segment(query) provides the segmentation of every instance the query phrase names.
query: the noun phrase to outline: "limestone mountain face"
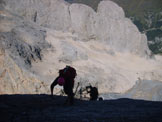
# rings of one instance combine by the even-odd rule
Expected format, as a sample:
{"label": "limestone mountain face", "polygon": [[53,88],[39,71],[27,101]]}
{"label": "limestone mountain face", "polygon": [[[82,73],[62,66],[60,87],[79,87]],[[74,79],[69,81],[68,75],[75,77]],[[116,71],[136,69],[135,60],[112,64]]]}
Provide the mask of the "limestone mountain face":
{"label": "limestone mountain face", "polygon": [[[140,31],[141,32],[146,34],[147,35],[149,48],[154,54],[158,54],[162,53],[162,27],[161,29],[162,23],[162,1],[160,0],[138,0],[110,0],[114,2],[115,2],[124,9],[126,17],[131,18],[132,22],[137,26]],[[72,3],[82,3],[90,6],[95,10],[97,10],[97,7],[101,0],[66,0],[67,2]]]}
{"label": "limestone mountain face", "polygon": [[28,72],[24,71],[24,69],[20,68],[11,57],[1,50],[2,51],[0,55],[0,75],[0,84],[1,82],[0,89],[0,94],[24,94],[29,93],[27,94],[40,93],[47,93],[48,89],[48,86],[47,86],[42,82],[39,80],[33,75]]}
{"label": "limestone mountain face", "polygon": [[62,0],[25,0],[5,0],[5,8],[19,15],[20,16],[25,17],[25,19],[35,22],[40,25],[45,27],[52,28],[59,30],[66,30],[70,25],[70,18],[68,8],[69,4],[65,2]]}
{"label": "limestone mountain face", "polygon": [[147,40],[146,36],[140,33],[135,25],[127,18],[125,16],[123,9],[116,4],[110,1],[102,1],[98,6],[97,13],[91,8],[85,5],[81,4],[73,4],[71,5],[63,1],[57,0],[49,0],[45,1],[41,0],[28,0],[24,1],[20,0],[6,0],[5,3],[6,3],[5,8],[21,16],[25,17],[25,19],[33,21],[42,26],[58,30],[69,31],[76,32],[81,40],[88,40],[93,39],[98,41],[103,42],[110,46],[113,49],[117,51],[124,51],[122,52],[128,51],[142,56],[151,54],[147,46]]}
{"label": "limestone mountain face", "polygon": [[40,31],[36,25],[35,26],[31,23],[26,22],[21,18],[17,16],[12,15],[11,13],[4,10],[2,10],[3,11],[0,11],[1,15],[0,18],[1,22],[0,29],[0,72],[0,82],[1,80],[0,93],[3,94],[10,94],[23,93],[21,94],[30,93],[39,93],[47,91],[45,89],[41,90],[43,87],[41,89],[41,84],[45,85],[37,79],[34,75],[28,71],[31,67],[32,65],[32,61],[38,61],[42,60],[41,53],[42,50],[48,48],[49,44],[45,42],[44,37],[45,39],[45,32],[39,27]]}
{"label": "limestone mountain face", "polygon": [[[100,93],[108,93],[112,92],[119,93],[124,93],[133,87],[138,79],[139,78],[149,80],[155,80],[162,81],[162,60],[161,56],[155,56],[154,58],[150,58],[150,50],[148,49],[146,36],[140,33],[134,24],[130,20],[126,18],[121,7],[110,1],[102,1],[99,5],[96,13],[92,8],[82,4],[69,4],[64,1],[58,0],[7,0],[1,2],[0,17],[0,50],[1,48],[0,57],[0,80],[1,84],[0,89],[0,94],[19,93],[27,94],[32,93],[49,93],[49,88],[52,81],[57,77],[59,69],[63,68],[67,65],[70,65],[76,68],[78,74],[75,82],[80,82],[82,87],[91,84],[98,87]],[[59,85],[55,92],[60,89]]]}

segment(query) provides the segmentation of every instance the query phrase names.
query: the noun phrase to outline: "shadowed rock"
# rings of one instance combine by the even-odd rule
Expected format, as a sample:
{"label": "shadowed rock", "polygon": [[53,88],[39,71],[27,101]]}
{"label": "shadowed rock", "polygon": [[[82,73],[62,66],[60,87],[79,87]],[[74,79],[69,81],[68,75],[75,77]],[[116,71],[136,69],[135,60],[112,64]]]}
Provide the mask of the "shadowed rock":
{"label": "shadowed rock", "polygon": [[75,100],[75,104],[72,106],[64,106],[63,103],[64,99],[65,101],[65,97],[58,96],[54,96],[52,99],[49,95],[42,95],[44,94],[38,95],[29,95],[26,94],[22,95],[1,95],[0,98],[0,110],[1,114],[0,121],[7,122],[14,121],[18,122],[27,121],[33,122],[37,121],[42,122],[46,121],[50,122],[57,121],[69,121],[67,122],[76,121],[82,122],[85,121],[106,121],[117,122],[115,121],[122,122],[131,122],[129,121],[138,122],[145,121],[158,122],[162,121],[162,116],[161,118],[162,110],[162,103],[160,102],[153,102],[140,100],[124,99],[111,100],[99,101],[89,101],[91,102],[80,100]]}

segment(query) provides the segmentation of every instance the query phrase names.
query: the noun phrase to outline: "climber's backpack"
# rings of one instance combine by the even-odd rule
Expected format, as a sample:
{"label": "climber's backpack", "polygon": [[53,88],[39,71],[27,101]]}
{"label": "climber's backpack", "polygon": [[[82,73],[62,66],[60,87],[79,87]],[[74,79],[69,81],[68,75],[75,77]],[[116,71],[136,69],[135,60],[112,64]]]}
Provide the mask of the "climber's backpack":
{"label": "climber's backpack", "polygon": [[75,68],[74,68],[70,66],[67,66],[63,69],[59,70],[60,78],[58,79],[58,83],[61,87],[62,86],[65,84],[65,80],[66,78],[71,79],[73,80],[77,74],[76,75],[76,71]]}

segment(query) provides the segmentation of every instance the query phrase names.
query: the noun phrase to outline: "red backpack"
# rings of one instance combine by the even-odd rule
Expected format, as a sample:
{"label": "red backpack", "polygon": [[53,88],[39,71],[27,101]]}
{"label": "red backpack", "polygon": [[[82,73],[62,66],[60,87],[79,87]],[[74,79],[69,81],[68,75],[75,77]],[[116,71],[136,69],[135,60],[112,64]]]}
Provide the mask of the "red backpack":
{"label": "red backpack", "polygon": [[71,79],[74,81],[74,79],[76,76],[77,75],[76,72],[75,68],[74,68],[70,66],[66,66],[65,68],[60,70],[59,72],[60,78],[58,79],[58,83],[61,87],[62,86],[64,85],[66,81],[65,80],[66,78]]}

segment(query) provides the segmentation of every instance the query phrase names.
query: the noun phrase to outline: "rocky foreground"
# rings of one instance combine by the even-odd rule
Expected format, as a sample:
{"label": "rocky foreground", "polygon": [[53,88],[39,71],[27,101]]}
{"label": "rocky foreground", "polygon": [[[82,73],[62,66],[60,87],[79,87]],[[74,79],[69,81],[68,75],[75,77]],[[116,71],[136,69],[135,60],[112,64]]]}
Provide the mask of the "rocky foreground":
{"label": "rocky foreground", "polygon": [[32,95],[20,95],[16,94],[18,95],[1,95],[0,98],[0,111],[1,115],[0,118],[0,122],[55,122],[65,121],[74,122],[93,122],[97,121],[106,122],[161,122],[162,120],[162,102],[156,102],[140,100],[126,99],[109,100],[99,101],[88,101],[78,100],[80,99],[75,100],[75,105],[71,106],[64,105],[64,100],[65,102],[66,97],[60,96],[55,96],[51,98],[51,96],[43,94],[39,95],[38,94]]}

